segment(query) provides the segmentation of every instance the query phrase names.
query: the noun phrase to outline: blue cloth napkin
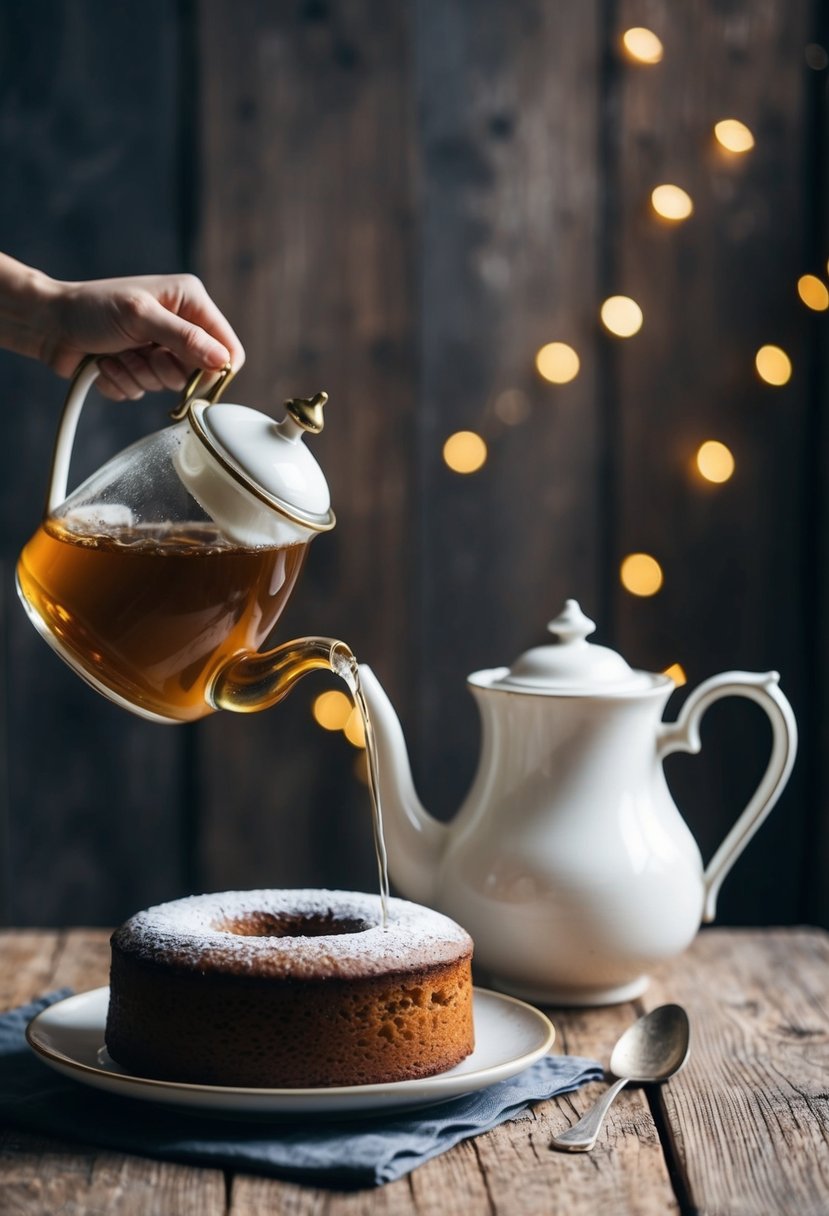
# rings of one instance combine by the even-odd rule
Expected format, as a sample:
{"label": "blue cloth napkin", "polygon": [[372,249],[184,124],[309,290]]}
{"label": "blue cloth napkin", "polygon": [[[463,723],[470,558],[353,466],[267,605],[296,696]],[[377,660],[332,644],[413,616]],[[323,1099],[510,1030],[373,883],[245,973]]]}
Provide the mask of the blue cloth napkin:
{"label": "blue cloth napkin", "polygon": [[53,1071],[32,1052],[25,1040],[26,1025],[39,1011],[70,993],[62,990],[0,1016],[0,1121],[40,1133],[165,1160],[257,1173],[343,1188],[376,1186],[399,1178],[458,1143],[520,1115],[533,1102],[566,1092],[603,1075],[600,1065],[578,1057],[546,1056],[510,1080],[424,1110],[346,1121],[241,1122],[121,1097],[86,1087]]}

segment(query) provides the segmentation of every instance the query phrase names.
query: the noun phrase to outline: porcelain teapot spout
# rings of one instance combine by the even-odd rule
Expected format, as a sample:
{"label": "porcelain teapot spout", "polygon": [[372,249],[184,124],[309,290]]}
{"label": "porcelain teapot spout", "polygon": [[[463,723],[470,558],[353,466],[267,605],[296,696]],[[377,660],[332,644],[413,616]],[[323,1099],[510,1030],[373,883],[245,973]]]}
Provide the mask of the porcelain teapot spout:
{"label": "porcelain teapot spout", "polygon": [[[424,809],[415,791],[401,726],[379,682],[369,668],[361,667],[362,683],[374,727],[391,878],[405,896],[440,908],[466,927],[476,942],[476,961],[490,983],[524,998],[550,1004],[601,1004],[630,999],[645,989],[648,968],[686,949],[703,921],[714,919],[717,894],[724,877],[771,810],[787,782],[796,753],[797,731],[793,710],[778,686],[778,673],[728,672],[712,677],[690,694],[676,722],[661,721],[674,682],[664,675],[633,670],[618,653],[586,641],[595,627],[572,599],[549,627],[553,642],[526,652],[513,665],[474,673],[467,680],[481,715],[482,741],[477,773],[462,805],[450,825],[439,824]],[[700,718],[717,699],[737,695],[758,703],[769,717],[773,735],[771,756],[762,781],[707,867],[670,794],[661,763],[673,751],[700,751]]]}

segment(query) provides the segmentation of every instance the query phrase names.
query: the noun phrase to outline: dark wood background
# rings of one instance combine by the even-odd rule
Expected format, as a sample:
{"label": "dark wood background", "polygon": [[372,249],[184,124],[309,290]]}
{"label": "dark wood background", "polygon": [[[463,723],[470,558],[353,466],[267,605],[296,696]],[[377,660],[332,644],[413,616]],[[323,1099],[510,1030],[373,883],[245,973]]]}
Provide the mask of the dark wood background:
{"label": "dark wood background", "polygon": [[[279,634],[339,634],[378,672],[402,715],[423,800],[443,819],[458,805],[477,761],[478,719],[463,678],[544,640],[544,624],[571,595],[599,622],[598,639],[648,670],[681,662],[692,686],[720,669],[779,670],[801,726],[801,751],[789,790],[722,890],[723,923],[829,922],[829,803],[825,757],[829,736],[829,647],[825,635],[829,558],[826,316],[807,312],[794,290],[801,273],[827,274],[827,71],[808,67],[804,49],[829,37],[820,0],[563,0],[234,0],[145,1],[140,5],[35,0],[0,6],[0,248],[61,279],[186,269],[199,273],[244,340],[249,357],[233,397],[270,410],[288,395],[329,390],[328,427],[314,446],[331,486],[339,527],[317,541]],[[0,921],[18,924],[112,923],[149,903],[195,891],[261,885],[374,887],[368,804],[350,743],[315,726],[310,704],[331,681],[312,676],[281,708],[248,718],[219,715],[195,727],[163,728],[129,717],[86,688],[37,638],[14,595],[15,557],[39,520],[54,430],[66,386],[37,364],[1,354],[0,539],[4,681],[0,741]],[[708,858],[759,778],[769,743],[767,723],[752,705],[718,705],[705,719],[703,756],[670,758],[668,779]],[[163,425],[165,402],[117,406],[96,401],[81,424],[76,480],[137,434]],[[654,553],[665,568],[665,588],[651,600],[631,597],[618,583],[619,559],[633,549]],[[601,299],[620,291],[643,304],[645,328],[627,343],[603,335],[596,316]],[[440,458],[446,435],[467,427],[485,435],[491,456],[479,474],[460,478]],[[555,388],[534,372],[534,352],[554,338],[572,343],[582,358],[577,380]],[[692,220],[672,229],[654,222],[647,197],[660,180],[684,185],[696,203]],[[725,440],[738,461],[735,478],[717,489],[689,472],[700,441]],[[661,66],[638,68],[619,57],[619,33],[640,23],[657,30],[666,48]],[[727,159],[713,150],[712,124],[726,115],[743,118],[758,139],[750,157]],[[753,354],[765,341],[782,345],[794,360],[791,384],[774,390],[756,379]],[[508,390],[523,393],[528,417],[516,427],[501,423],[494,403]]]}

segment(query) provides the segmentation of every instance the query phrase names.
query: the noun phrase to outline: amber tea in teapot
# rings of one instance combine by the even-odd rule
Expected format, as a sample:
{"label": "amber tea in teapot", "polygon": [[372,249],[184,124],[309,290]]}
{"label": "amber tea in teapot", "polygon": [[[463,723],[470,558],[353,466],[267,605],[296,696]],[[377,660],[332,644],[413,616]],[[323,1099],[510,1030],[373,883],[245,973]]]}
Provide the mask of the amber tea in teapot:
{"label": "amber tea in teapot", "polygon": [[257,650],[268,636],[286,604],[303,563],[308,544],[247,547],[229,542],[213,522],[115,525],[94,535],[73,530],[70,523],[49,517],[22,551],[17,570],[21,590],[40,623],[60,644],[62,653],[88,681],[150,716],[181,721],[194,720],[212,711],[207,692],[211,679],[235,654]]}

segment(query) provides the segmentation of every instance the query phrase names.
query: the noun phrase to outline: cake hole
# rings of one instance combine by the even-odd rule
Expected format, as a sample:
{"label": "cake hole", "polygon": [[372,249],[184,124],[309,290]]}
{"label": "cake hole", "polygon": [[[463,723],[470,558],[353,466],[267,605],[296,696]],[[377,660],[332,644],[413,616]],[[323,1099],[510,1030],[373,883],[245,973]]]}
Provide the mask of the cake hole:
{"label": "cake hole", "polygon": [[292,914],[288,913],[276,914],[261,911],[248,913],[216,922],[213,926],[214,930],[239,936],[287,938],[294,937],[314,937],[353,934],[367,931],[374,927],[373,923],[357,918],[338,917],[332,914],[325,916],[317,914],[305,916],[299,913]]}

